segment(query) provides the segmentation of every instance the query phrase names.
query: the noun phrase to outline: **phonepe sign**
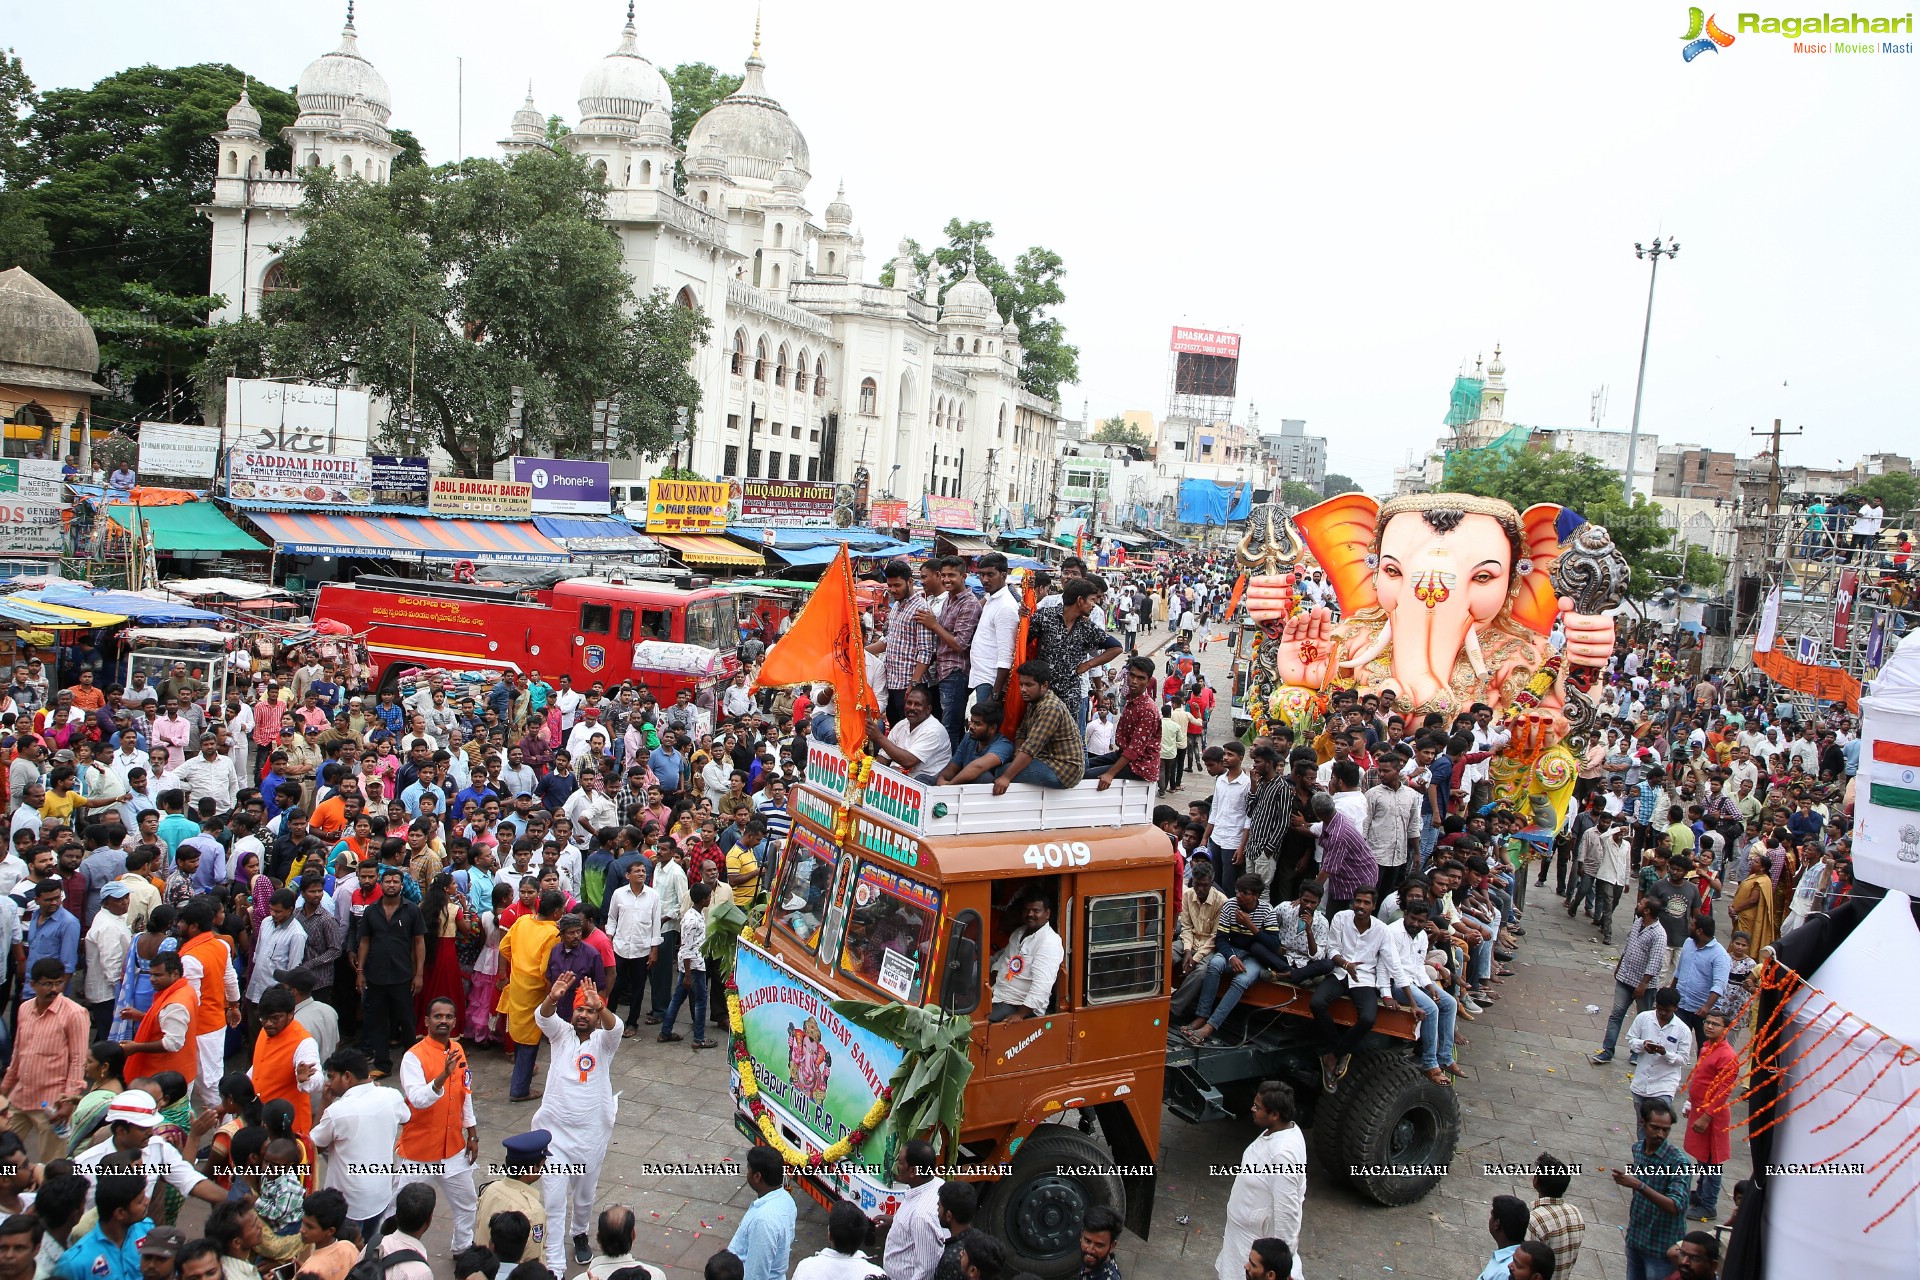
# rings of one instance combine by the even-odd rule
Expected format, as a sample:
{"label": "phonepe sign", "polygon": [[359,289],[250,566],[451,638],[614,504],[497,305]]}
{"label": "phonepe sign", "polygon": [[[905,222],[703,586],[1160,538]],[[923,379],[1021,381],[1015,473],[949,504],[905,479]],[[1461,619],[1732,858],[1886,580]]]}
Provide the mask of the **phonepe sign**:
{"label": "phonepe sign", "polygon": [[532,485],[532,511],[541,514],[565,513],[605,515],[610,511],[611,497],[610,464],[603,462],[521,457],[512,458],[512,479]]}

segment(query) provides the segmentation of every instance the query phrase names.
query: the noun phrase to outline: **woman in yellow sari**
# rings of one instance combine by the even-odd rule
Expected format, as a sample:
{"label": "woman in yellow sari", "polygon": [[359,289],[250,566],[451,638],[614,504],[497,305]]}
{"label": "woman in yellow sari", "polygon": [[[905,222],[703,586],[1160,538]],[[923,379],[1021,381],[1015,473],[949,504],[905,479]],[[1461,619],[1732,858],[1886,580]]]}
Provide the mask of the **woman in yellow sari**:
{"label": "woman in yellow sari", "polygon": [[558,922],[564,903],[542,900],[540,911],[517,918],[500,942],[501,972],[504,978],[496,1010],[506,1017],[508,1034],[514,1046],[514,1065],[508,1101],[529,1101],[533,1073],[542,1036],[533,1016],[548,994],[547,961],[559,935]]}
{"label": "woman in yellow sari", "polygon": [[1751,954],[1758,956],[1777,939],[1779,919],[1775,889],[1767,856],[1762,852],[1755,852],[1749,856],[1749,873],[1739,886],[1730,908],[1735,928],[1749,934]]}

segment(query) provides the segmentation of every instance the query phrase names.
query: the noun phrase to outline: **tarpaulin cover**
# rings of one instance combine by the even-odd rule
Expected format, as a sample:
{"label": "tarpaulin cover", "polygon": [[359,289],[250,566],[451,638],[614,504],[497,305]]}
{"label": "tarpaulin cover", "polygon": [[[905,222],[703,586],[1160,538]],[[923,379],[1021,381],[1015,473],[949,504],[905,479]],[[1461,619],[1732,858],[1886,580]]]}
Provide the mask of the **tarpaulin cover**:
{"label": "tarpaulin cover", "polygon": [[154,598],[140,592],[122,591],[93,591],[81,585],[51,585],[38,592],[17,594],[14,599],[26,599],[57,607],[107,615],[123,615],[112,620],[116,622],[131,619],[142,624],[159,625],[182,622],[220,621],[224,615],[172,600]]}
{"label": "tarpaulin cover", "polygon": [[1185,479],[1180,484],[1178,518],[1183,524],[1222,525],[1246,519],[1252,507],[1252,486],[1245,482],[1220,482],[1198,479]]}
{"label": "tarpaulin cover", "polygon": [[[804,548],[772,548],[772,553],[791,566],[799,567],[830,564],[839,551],[838,543]],[[928,550],[928,544],[920,541],[849,547],[849,553],[857,558],[906,557],[920,554]]]}
{"label": "tarpaulin cover", "polygon": [[509,563],[571,563],[568,551],[542,533],[531,521],[499,521],[285,511],[275,512],[248,511],[248,517],[284,551],[296,555],[323,555],[410,559],[468,559]]}
{"label": "tarpaulin cover", "polygon": [[99,615],[108,620],[95,623],[76,616],[81,611],[61,611],[14,596],[0,596],[0,619],[17,625],[38,628],[69,628],[98,625],[112,625],[126,618],[109,615]]}
{"label": "tarpaulin cover", "polygon": [[763,566],[766,560],[760,551],[715,535],[660,535],[657,540],[685,561],[730,566]]}
{"label": "tarpaulin cover", "polygon": [[136,521],[151,531],[155,551],[164,552],[187,551],[266,551],[258,540],[236,525],[209,503],[187,502],[178,505],[149,506],[110,505],[104,510],[115,523],[130,529]]}
{"label": "tarpaulin cover", "polygon": [[770,526],[774,540],[769,544],[763,539],[768,529],[758,526],[733,526],[727,531],[734,537],[745,539],[759,545],[770,545],[774,550],[820,546],[837,546],[843,543],[856,553],[863,547],[875,545],[891,545],[894,541],[892,535],[867,528],[832,529],[827,528]]}
{"label": "tarpaulin cover", "polygon": [[644,537],[629,522],[615,518],[578,515],[534,515],[533,522],[541,532],[557,541],[572,539],[607,539],[612,538],[632,539]]}

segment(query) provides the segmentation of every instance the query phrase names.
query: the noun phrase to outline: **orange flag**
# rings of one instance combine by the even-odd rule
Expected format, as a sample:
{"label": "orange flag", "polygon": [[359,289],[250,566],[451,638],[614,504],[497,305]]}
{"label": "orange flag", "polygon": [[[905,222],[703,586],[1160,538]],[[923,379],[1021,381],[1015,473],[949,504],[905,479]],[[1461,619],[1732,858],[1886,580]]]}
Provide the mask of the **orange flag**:
{"label": "orange flag", "polygon": [[1027,658],[1029,624],[1036,605],[1035,579],[1031,570],[1024,573],[1024,613],[1018,625],[1012,653],[1015,672],[1010,675],[1005,696],[1002,732],[1011,738],[1018,726],[1024,707],[1016,668]]}
{"label": "orange flag", "polygon": [[865,749],[868,720],[881,720],[881,710],[867,680],[865,654],[849,556],[844,544],[786,634],[768,651],[753,684],[756,689],[826,682],[833,688],[837,732],[843,753]]}

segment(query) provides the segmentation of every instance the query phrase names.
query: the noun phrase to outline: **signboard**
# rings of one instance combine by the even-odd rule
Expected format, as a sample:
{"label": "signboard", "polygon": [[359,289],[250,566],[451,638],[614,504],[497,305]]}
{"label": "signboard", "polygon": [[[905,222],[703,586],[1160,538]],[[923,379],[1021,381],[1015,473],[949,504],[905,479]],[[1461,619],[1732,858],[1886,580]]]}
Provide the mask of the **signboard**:
{"label": "signboard", "polygon": [[919,845],[915,837],[896,830],[867,816],[864,808],[854,816],[853,829],[854,843],[863,852],[908,867],[916,867],[918,863]]}
{"label": "signboard", "polygon": [[370,458],[373,502],[377,504],[420,506],[426,504],[430,478],[428,459],[424,457],[399,457],[384,455],[375,455]]}
{"label": "signboard", "polygon": [[435,514],[530,519],[532,486],[526,482],[450,477],[434,477],[429,482],[428,509]]}
{"label": "signboard", "polygon": [[227,490],[229,498],[321,504],[366,505],[372,502],[372,464],[366,456],[328,456],[235,448],[229,451]]}
{"label": "signboard", "polygon": [[608,514],[611,506],[611,487],[610,464],[603,462],[524,457],[516,456],[511,461],[511,479],[531,485],[531,512],[543,514]]}
{"label": "signboard", "polygon": [[[831,997],[744,940],[736,958],[735,977],[742,1017],[747,1061],[752,1062],[760,1098],[783,1128],[800,1135],[805,1153],[815,1156],[855,1127],[871,1108],[903,1059],[904,1050],[842,1019],[831,1007]],[[884,1124],[851,1154],[846,1164],[819,1172],[867,1213],[879,1213],[889,1184],[895,1138]],[[913,980],[896,965],[891,978]]]}
{"label": "signboard", "polygon": [[[810,739],[804,781],[843,801],[847,793],[849,765],[845,757],[836,748]],[[825,824],[831,829],[832,823]]]}
{"label": "signboard", "polygon": [[877,500],[869,504],[869,516],[871,524],[877,528],[897,529],[906,526],[909,521],[909,503],[904,500]]}
{"label": "signboard", "polygon": [[814,823],[824,830],[831,831],[835,825],[835,814],[831,802],[810,788],[802,787],[794,790],[795,811],[798,815]]}
{"label": "signboard", "polygon": [[648,509],[645,528],[647,533],[724,533],[728,524],[731,502],[730,486],[724,482],[669,480],[655,480],[648,482]]}
{"label": "signboard", "polygon": [[909,776],[875,760],[861,798],[862,807],[890,821],[918,833],[923,833],[928,805],[927,788]]}
{"label": "signboard", "polygon": [[296,454],[365,457],[372,417],[372,394],[365,389],[294,382],[228,378],[221,443],[229,447]]}
{"label": "signboard", "polygon": [[151,482],[149,477],[164,477],[209,482],[216,473],[221,443],[220,430],[209,426],[156,423],[143,423],[139,425],[137,469],[143,482]]}
{"label": "signboard", "polygon": [[930,524],[938,528],[978,529],[977,505],[973,499],[938,497],[930,495],[925,498],[927,519]]}
{"label": "signboard", "polygon": [[56,503],[8,499],[0,504],[0,556],[58,556],[63,550],[64,532],[62,519],[64,507]]}
{"label": "signboard", "polygon": [[24,459],[0,459],[0,493],[18,495],[22,500],[60,504],[65,503],[65,484],[61,462],[53,459]]}
{"label": "signboard", "polygon": [[780,480],[746,480],[741,483],[739,523],[745,525],[779,525],[809,527],[834,527],[836,506],[852,507],[852,486],[837,486],[833,483]]}
{"label": "signboard", "polygon": [[1178,326],[1172,329],[1171,350],[1184,353],[1237,358],[1240,344],[1239,334]]}

